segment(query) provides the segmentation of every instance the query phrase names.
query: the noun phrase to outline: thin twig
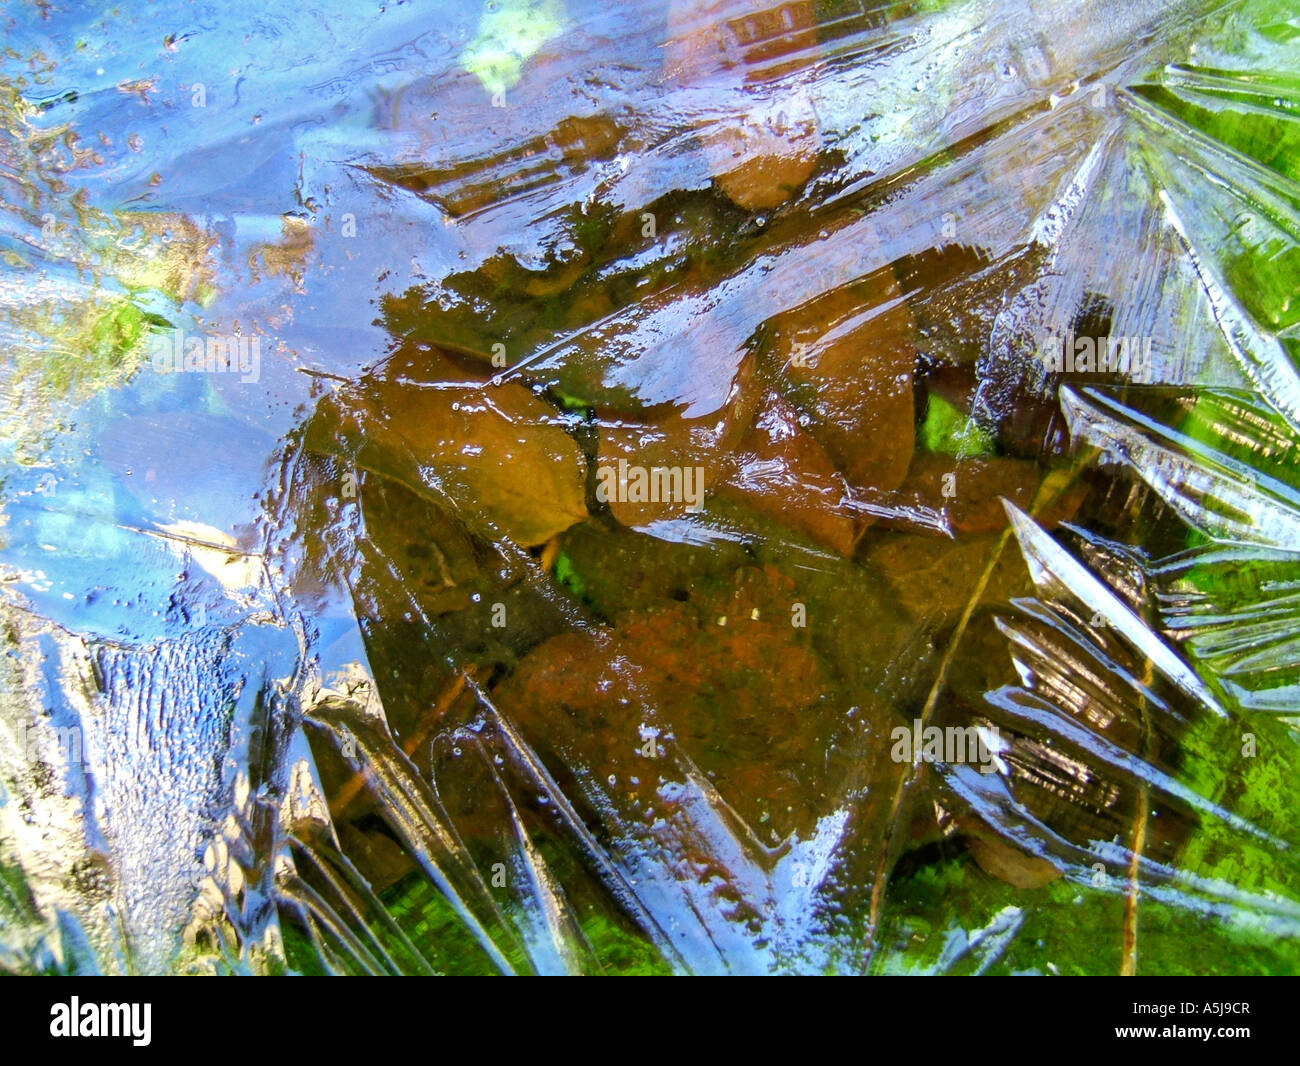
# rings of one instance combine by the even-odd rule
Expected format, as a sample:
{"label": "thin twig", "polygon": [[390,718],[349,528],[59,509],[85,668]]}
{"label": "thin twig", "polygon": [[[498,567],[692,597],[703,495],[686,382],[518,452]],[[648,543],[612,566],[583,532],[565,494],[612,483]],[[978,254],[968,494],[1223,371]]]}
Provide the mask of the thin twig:
{"label": "thin twig", "polygon": [[[873,883],[866,936],[864,965],[868,965],[874,955],[875,941],[882,910],[892,849],[906,790],[915,778],[920,762],[914,752],[913,765],[901,775],[891,802],[879,864]],[[1003,551],[1012,534],[1009,527],[1002,532],[953,632],[920,715],[920,728],[924,730],[944,690],[955,655],[977,605],[982,598]],[[1083,464],[1078,459],[1059,487],[1049,489],[1050,475],[1044,480],[1030,507],[1030,514],[1035,516],[1058,499],[1073,483]]]}
{"label": "thin twig", "polygon": [[[1139,784],[1138,800],[1131,833],[1131,853],[1128,865],[1122,936],[1122,956],[1120,974],[1124,976],[1135,976],[1137,972],[1137,928],[1140,890],[1139,871],[1147,834],[1150,802],[1148,786],[1144,781]],[[1144,760],[1150,761],[1152,754],[1152,741],[1149,715],[1145,693],[1154,683],[1152,662],[1148,656],[1144,660],[1143,677],[1144,689],[1139,694],[1138,708],[1142,726],[1142,747]]]}
{"label": "thin twig", "polygon": [[[440,696],[431,712],[403,744],[402,749],[408,757],[412,757],[422,744],[426,742],[436,726],[464,692],[474,670],[472,666],[456,676]],[[369,780],[369,771],[363,768],[355,773],[339,791],[330,806],[332,817],[336,820],[342,816]]]}

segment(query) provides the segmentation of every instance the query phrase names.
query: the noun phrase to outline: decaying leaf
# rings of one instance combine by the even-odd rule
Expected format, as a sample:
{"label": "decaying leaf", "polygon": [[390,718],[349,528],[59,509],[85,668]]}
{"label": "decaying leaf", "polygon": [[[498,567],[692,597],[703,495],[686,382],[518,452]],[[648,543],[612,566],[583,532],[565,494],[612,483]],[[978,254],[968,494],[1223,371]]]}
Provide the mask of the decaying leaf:
{"label": "decaying leaf", "polygon": [[609,421],[600,427],[598,462],[596,473],[596,500],[607,505],[617,521],[632,528],[645,528],[656,522],[702,512],[706,494],[728,476],[733,460],[720,446],[711,429],[673,416],[656,425]]}
{"label": "decaying leaf", "polygon": [[912,377],[916,354],[911,337],[911,321],[892,273],[886,269],[856,285],[842,287],[772,320],[772,368],[786,397],[809,418],[808,432],[819,442],[854,488],[880,494],[901,484],[911,461],[915,438]]}
{"label": "decaying leaf", "polygon": [[670,7],[665,67],[668,76],[684,86],[712,89],[723,102],[724,114],[706,114],[699,133],[710,168],[720,188],[735,204],[750,211],[777,207],[797,192],[816,166],[821,141],[816,113],[807,89],[783,84],[752,87],[752,75],[772,78],[775,58],[816,47],[814,4],[793,2],[754,11],[754,5],[704,0],[676,0]]}
{"label": "decaying leaf", "polygon": [[722,490],[738,496],[757,511],[801,531],[845,556],[852,553],[855,537],[855,522],[844,507],[847,488],[821,446],[799,426],[796,413],[780,396],[765,396],[759,417],[740,442],[731,476]]}
{"label": "decaying leaf", "polygon": [[802,781],[823,760],[825,732],[833,727],[836,710],[827,700],[835,685],[826,666],[809,644],[806,631],[790,626],[791,587],[777,573],[748,567],[738,570],[727,588],[707,602],[673,602],[620,617],[614,627],[561,635],[539,646],[497,691],[498,704],[530,735],[555,744],[580,743],[601,779],[610,775],[641,795],[648,809],[671,802],[672,788],[661,778],[672,774],[657,748],[661,745],[679,746],[756,832],[770,819],[779,838],[797,828],[808,831],[821,812]]}
{"label": "decaying leaf", "polygon": [[308,434],[308,444],[318,450],[353,453],[361,466],[453,503],[470,529],[488,535],[498,531],[521,545],[540,544],[585,517],[585,464],[577,444],[564,430],[554,409],[519,383],[481,384],[445,360],[434,360],[431,379],[416,383],[404,377],[372,377],[321,405],[326,418],[318,418]]}
{"label": "decaying leaf", "polygon": [[[1000,457],[960,459],[937,453],[919,451],[913,459],[906,477],[890,498],[898,508],[928,508],[944,513],[951,531],[961,534],[993,533],[1006,525],[1001,502],[1004,497],[1022,507],[1029,506],[1045,477],[1042,467],[1033,461]],[[1042,513],[1040,520],[1050,527],[1068,518],[1082,502],[1084,487],[1075,484]]]}

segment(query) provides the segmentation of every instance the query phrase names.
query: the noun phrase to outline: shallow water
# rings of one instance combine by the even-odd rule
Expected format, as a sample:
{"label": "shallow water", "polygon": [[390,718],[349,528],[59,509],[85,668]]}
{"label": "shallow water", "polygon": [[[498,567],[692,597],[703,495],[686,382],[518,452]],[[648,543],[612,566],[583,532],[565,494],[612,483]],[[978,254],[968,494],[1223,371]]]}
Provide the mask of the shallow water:
{"label": "shallow water", "polygon": [[0,722],[0,966],[14,970],[338,972],[1166,972],[1295,970],[1300,929],[1295,732],[1300,390],[1294,362],[1300,191],[1296,18],[1273,4],[778,4],[490,2],[189,10],[92,17],[48,7],[13,13],[0,73],[3,118],[4,612],[10,643]]}

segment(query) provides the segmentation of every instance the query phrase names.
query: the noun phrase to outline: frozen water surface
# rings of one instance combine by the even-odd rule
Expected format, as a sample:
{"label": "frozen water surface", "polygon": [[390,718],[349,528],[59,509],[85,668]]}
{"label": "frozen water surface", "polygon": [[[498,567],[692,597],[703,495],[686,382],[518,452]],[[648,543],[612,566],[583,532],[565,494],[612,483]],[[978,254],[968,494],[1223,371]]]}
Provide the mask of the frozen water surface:
{"label": "frozen water surface", "polygon": [[1294,971],[1300,960],[1300,379],[1300,78],[1300,22],[1284,2],[976,2],[456,0],[444,4],[208,5],[99,13],[49,4],[9,10],[0,76],[0,251],[3,678],[0,703],[0,970],[75,972],[613,973]]}

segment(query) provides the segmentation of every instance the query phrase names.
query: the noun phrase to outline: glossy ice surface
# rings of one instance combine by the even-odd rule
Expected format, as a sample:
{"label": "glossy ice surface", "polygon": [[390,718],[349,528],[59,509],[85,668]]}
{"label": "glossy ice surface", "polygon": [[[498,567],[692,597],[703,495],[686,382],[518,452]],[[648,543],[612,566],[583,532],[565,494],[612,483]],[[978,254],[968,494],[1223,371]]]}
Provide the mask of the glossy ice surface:
{"label": "glossy ice surface", "polygon": [[8,8],[0,68],[1,606],[8,652],[0,668],[0,970],[138,972],[1294,972],[1300,962],[1300,378],[1300,22],[1285,2],[1017,2],[443,0],[439,2]]}

